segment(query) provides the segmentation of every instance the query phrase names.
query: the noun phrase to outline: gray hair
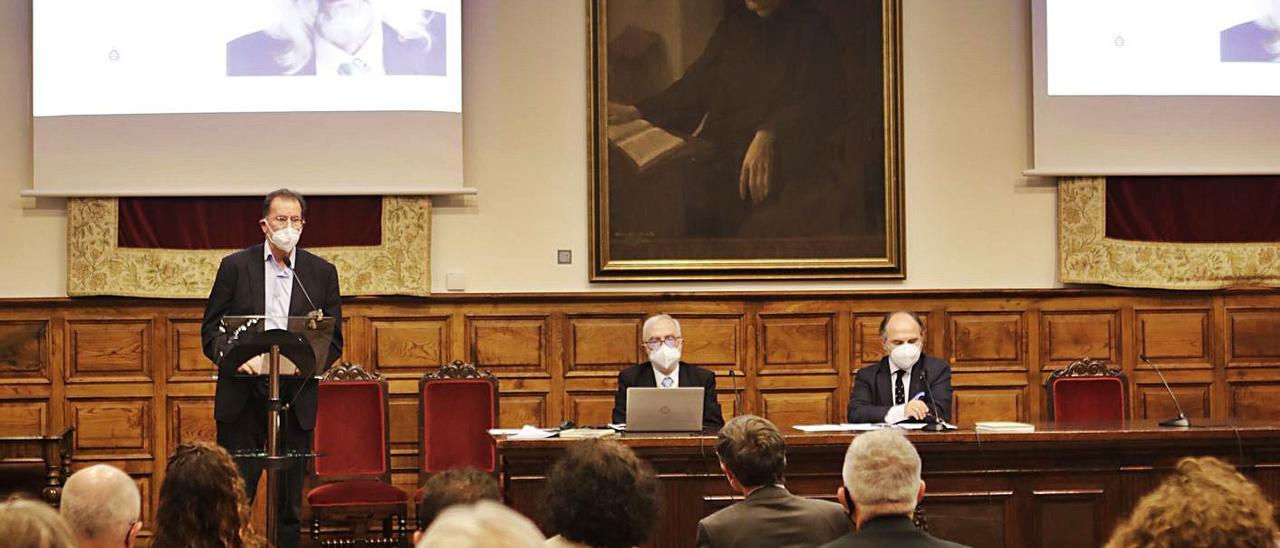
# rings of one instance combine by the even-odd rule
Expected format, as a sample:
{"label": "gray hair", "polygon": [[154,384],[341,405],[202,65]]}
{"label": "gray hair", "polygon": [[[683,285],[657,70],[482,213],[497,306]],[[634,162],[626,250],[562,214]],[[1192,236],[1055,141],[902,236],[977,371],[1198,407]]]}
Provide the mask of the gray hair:
{"label": "gray hair", "polygon": [[501,504],[490,501],[482,501],[472,505],[456,505],[447,509],[436,518],[418,543],[415,548],[543,548],[546,539],[539,530],[528,518]]}
{"label": "gray hair", "polygon": [[868,517],[888,515],[909,514],[914,511],[921,482],[921,460],[917,451],[900,430],[878,430],[859,434],[854,438],[846,453],[843,469],[843,481],[859,512]]}
{"label": "gray hair", "polygon": [[74,535],[81,540],[118,537],[122,540],[132,524],[140,519],[141,501],[137,486],[127,474],[119,469],[105,464],[98,464],[81,470],[71,475],[64,486],[59,510]]}
{"label": "gray hair", "polygon": [[649,317],[643,322],[642,329],[642,337],[651,330],[652,326],[662,321],[667,320],[674,324],[676,337],[681,336],[681,327],[679,322],[673,317],[665,313],[660,313]]}

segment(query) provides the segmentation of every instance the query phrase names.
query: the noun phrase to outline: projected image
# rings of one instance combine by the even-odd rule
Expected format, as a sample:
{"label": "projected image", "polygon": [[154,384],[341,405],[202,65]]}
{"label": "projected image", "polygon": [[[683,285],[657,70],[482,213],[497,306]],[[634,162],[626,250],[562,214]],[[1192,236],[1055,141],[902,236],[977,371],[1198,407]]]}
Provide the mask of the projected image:
{"label": "projected image", "polygon": [[418,9],[415,2],[385,0],[376,3],[372,0],[281,0],[277,21],[262,30],[239,37],[226,44],[226,72],[228,76],[280,76],[323,75],[346,76],[375,75],[446,75],[446,14],[435,11]]}
{"label": "projected image", "polygon": [[1157,96],[1280,96],[1280,0],[1045,0],[1044,30],[1048,96],[1093,96],[1114,95]]}
{"label": "projected image", "polygon": [[1224,62],[1280,62],[1280,0],[1264,0],[1263,5],[1264,11],[1257,19],[1244,22],[1222,31],[1220,37],[1220,59]]}

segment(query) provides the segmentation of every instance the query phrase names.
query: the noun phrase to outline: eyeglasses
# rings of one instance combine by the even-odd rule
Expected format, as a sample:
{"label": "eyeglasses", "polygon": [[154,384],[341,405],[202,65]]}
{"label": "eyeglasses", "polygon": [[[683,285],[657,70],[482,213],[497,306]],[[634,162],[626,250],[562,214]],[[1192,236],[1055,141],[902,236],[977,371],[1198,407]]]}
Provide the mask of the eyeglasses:
{"label": "eyeglasses", "polygon": [[644,347],[651,351],[658,349],[660,345],[665,344],[666,346],[674,348],[681,339],[683,338],[675,336],[667,336],[664,338],[651,338],[643,342]]}
{"label": "eyeglasses", "polygon": [[267,221],[274,226],[286,226],[290,225],[294,226],[301,227],[305,224],[305,220],[300,217],[287,217],[282,215],[280,216],[266,218]]}

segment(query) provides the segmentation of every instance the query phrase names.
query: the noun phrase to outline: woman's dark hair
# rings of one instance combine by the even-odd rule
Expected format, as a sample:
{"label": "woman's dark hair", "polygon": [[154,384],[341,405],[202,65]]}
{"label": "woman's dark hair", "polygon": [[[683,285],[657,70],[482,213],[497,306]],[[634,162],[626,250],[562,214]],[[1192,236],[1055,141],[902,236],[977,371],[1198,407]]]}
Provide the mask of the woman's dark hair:
{"label": "woman's dark hair", "polygon": [[643,543],[648,537],[656,520],[660,503],[658,482],[652,468],[627,447],[612,441],[588,439],[571,446],[553,466],[548,477],[542,509],[544,525],[569,540],[599,548],[630,547]]}
{"label": "woman's dark hair", "polygon": [[205,442],[193,442],[179,446],[169,460],[161,487],[152,546],[163,548],[173,547],[192,548],[238,548],[263,545],[251,529],[249,509],[243,481],[230,455],[220,446]]}

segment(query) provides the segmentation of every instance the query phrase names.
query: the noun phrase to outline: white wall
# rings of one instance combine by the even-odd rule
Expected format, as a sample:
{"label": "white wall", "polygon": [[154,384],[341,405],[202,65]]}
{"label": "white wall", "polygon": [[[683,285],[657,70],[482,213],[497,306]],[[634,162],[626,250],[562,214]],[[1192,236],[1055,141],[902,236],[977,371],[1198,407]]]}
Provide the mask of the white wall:
{"label": "white wall", "polygon": [[[432,265],[435,291],[443,291],[446,272],[464,272],[468,292],[840,289],[1031,288],[1056,286],[1055,187],[1027,182],[1018,173],[1028,165],[1030,110],[1029,17],[1025,0],[904,0],[905,195],[907,231],[907,280],[900,282],[728,283],[674,284],[588,284],[586,67],[585,4],[582,0],[466,0],[464,93],[466,177],[479,196],[439,200],[434,211]],[[11,262],[0,272],[0,298],[65,295],[65,216],[60,202],[26,202],[16,194],[30,185],[29,60],[29,0],[0,0],[0,46],[11,58],[0,64],[0,239]],[[574,265],[555,265],[556,249],[572,249]]]}

